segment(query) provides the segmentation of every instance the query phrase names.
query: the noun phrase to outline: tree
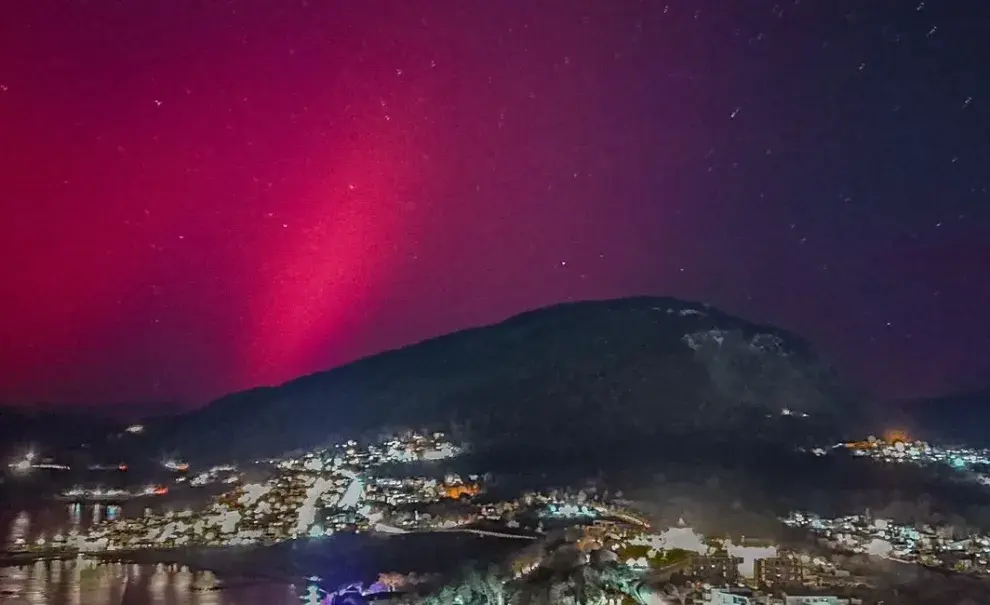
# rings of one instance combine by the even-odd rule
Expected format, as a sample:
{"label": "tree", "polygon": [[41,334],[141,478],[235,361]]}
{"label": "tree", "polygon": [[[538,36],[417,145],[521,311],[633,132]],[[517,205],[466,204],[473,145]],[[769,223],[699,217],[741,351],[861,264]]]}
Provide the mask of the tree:
{"label": "tree", "polygon": [[403,587],[406,583],[406,578],[401,574],[393,572],[391,573],[383,573],[378,576],[377,583],[379,583],[386,587],[390,591],[395,591]]}
{"label": "tree", "polygon": [[583,605],[587,603],[599,603],[604,599],[603,580],[600,572],[596,569],[588,565],[582,565],[571,572],[570,576],[573,582],[575,599],[579,605]]}
{"label": "tree", "polygon": [[485,596],[486,600],[489,605],[505,605],[506,599],[506,594],[505,585],[502,577],[494,567],[489,567],[486,573],[481,574],[481,584],[482,592]]}
{"label": "tree", "polygon": [[502,579],[495,569],[491,568],[481,571],[475,568],[468,568],[465,573],[461,584],[463,600],[465,604],[474,603],[480,605],[505,605],[505,589]]}
{"label": "tree", "polygon": [[687,591],[673,584],[668,584],[665,588],[665,593],[670,597],[678,601],[681,605],[685,605],[688,595]]}

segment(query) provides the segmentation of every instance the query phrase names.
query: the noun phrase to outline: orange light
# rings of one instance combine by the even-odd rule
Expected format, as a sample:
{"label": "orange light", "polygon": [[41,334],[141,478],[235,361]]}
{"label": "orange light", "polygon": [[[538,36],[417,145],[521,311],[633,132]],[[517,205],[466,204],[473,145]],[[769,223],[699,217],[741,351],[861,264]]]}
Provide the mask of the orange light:
{"label": "orange light", "polygon": [[474,496],[480,492],[480,487],[476,484],[458,484],[454,485],[448,485],[444,487],[445,496],[452,499],[457,499],[463,496]]}
{"label": "orange light", "polygon": [[888,443],[902,442],[906,443],[910,441],[910,439],[906,431],[899,429],[892,429],[884,432],[884,440]]}

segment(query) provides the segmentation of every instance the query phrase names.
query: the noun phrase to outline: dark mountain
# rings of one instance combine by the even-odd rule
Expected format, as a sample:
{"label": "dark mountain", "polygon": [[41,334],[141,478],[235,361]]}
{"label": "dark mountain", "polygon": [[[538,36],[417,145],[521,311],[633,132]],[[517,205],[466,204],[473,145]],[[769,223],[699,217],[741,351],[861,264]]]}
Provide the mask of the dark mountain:
{"label": "dark mountain", "polygon": [[444,428],[481,450],[504,449],[532,453],[565,452],[569,455],[636,448],[653,448],[676,442],[709,444],[716,435],[721,447],[763,439],[795,441],[834,435],[855,420],[860,400],[802,339],[778,329],[749,322],[704,305],[667,298],[643,297],[603,301],[568,303],[524,313],[495,325],[456,332],[279,385],[232,394],[158,427],[150,442],[158,453],[176,451],[193,458],[256,458],[324,443],[333,437],[350,436],[400,427]]}
{"label": "dark mountain", "polygon": [[111,433],[122,429],[124,425],[99,415],[84,411],[75,411],[65,408],[39,407],[0,407],[0,455],[4,461],[21,456],[30,449],[44,456],[57,456],[87,443],[102,442]]}
{"label": "dark mountain", "polygon": [[891,424],[895,424],[906,429],[910,435],[930,440],[965,443],[973,446],[990,447],[990,388],[985,390],[960,393],[938,397],[917,399],[896,402],[892,406]]}

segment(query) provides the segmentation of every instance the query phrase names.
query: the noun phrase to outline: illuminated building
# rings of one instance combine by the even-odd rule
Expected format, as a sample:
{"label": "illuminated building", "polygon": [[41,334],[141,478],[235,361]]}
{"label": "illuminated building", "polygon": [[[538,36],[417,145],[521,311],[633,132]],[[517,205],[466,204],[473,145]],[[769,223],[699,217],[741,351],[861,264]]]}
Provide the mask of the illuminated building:
{"label": "illuminated building", "polygon": [[759,586],[777,586],[801,584],[804,580],[804,567],[797,558],[786,556],[757,559],[754,566],[756,580]]}
{"label": "illuminated building", "polygon": [[702,601],[704,605],[751,605],[753,602],[749,595],[730,592],[723,590],[713,589],[706,594],[704,600]]}
{"label": "illuminated building", "polygon": [[171,459],[164,462],[163,465],[165,468],[171,471],[186,471],[189,467],[188,463],[181,461]]}
{"label": "illuminated building", "polygon": [[456,500],[462,497],[468,497],[477,495],[480,491],[480,487],[476,484],[462,484],[447,485],[443,486],[443,492],[445,497]]}
{"label": "illuminated building", "polygon": [[718,553],[711,555],[691,555],[688,573],[699,578],[718,578],[730,583],[737,581],[739,577],[739,566],[744,560],[740,557],[731,556],[726,553]]}
{"label": "illuminated building", "polygon": [[790,596],[784,595],[784,601],[785,605],[843,605],[849,603],[849,600],[840,598],[836,596]]}

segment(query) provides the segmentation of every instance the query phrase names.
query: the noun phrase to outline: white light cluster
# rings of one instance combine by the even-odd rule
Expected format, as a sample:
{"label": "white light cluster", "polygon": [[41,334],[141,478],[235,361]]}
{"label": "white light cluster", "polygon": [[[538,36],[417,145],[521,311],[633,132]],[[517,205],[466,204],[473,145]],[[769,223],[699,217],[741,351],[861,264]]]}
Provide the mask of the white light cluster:
{"label": "white light cluster", "polygon": [[248,484],[243,487],[243,494],[238,500],[239,504],[250,507],[256,503],[260,498],[268,493],[271,489],[271,485],[267,484]]}
{"label": "white light cluster", "polygon": [[953,538],[951,528],[927,526],[920,527],[897,523],[889,519],[874,519],[867,515],[851,515],[833,518],[825,518],[809,513],[793,512],[782,520],[785,525],[806,529],[838,550],[887,558],[907,563],[921,563],[939,568],[948,560],[970,561],[972,571],[990,575],[986,562],[990,557],[990,534],[973,534],[962,540]]}
{"label": "white light cluster", "polygon": [[311,486],[307,488],[304,499],[298,510],[298,516],[293,532],[297,535],[301,535],[309,533],[311,528],[314,524],[317,511],[317,504],[324,494],[330,491],[334,488],[334,483],[322,478],[318,478]]}
{"label": "white light cluster", "polygon": [[[90,528],[86,536],[70,538],[71,547],[87,551],[125,550],[206,545],[266,544],[308,536],[316,538],[342,531],[371,529],[370,517],[380,521],[392,513],[387,502],[400,499],[397,495],[412,493],[426,503],[443,498],[443,489],[436,481],[423,478],[379,481],[374,470],[382,465],[406,459],[427,460],[446,458],[461,452],[441,434],[409,433],[365,446],[352,441],[300,456],[264,462],[273,472],[267,480],[241,485],[219,496],[202,509],[160,514],[150,513],[138,518],[109,519]],[[237,468],[230,466],[217,466],[189,477],[191,485],[206,485],[226,476],[239,482]],[[171,470],[184,471],[189,465],[177,459],[163,462]],[[471,518],[457,520],[436,518],[435,525],[440,527],[463,523]],[[157,485],[145,491],[160,493]]]}

